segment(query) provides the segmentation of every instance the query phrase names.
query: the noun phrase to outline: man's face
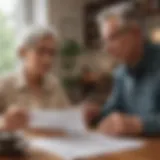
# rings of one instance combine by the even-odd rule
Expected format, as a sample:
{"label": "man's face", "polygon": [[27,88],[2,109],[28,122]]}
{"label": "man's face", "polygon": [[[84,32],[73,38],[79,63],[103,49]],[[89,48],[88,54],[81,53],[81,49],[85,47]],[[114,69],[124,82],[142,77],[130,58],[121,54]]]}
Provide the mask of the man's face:
{"label": "man's face", "polygon": [[122,63],[130,63],[134,55],[133,54],[134,51],[136,46],[137,34],[135,36],[134,31],[134,29],[125,27],[124,26],[122,27],[120,23],[117,19],[111,19],[113,20],[106,21],[106,22],[103,26],[102,31],[102,35],[104,42],[105,47],[108,54],[109,54],[115,58]]}

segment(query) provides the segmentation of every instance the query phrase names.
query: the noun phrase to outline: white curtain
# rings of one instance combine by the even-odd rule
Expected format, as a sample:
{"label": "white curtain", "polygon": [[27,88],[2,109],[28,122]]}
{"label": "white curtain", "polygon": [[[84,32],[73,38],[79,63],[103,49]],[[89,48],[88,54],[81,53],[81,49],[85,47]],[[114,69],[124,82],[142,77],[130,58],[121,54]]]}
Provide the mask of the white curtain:
{"label": "white curtain", "polygon": [[45,25],[48,24],[47,8],[48,0],[18,0],[16,13],[17,27],[17,33],[19,33],[26,27],[30,25],[37,24]]}

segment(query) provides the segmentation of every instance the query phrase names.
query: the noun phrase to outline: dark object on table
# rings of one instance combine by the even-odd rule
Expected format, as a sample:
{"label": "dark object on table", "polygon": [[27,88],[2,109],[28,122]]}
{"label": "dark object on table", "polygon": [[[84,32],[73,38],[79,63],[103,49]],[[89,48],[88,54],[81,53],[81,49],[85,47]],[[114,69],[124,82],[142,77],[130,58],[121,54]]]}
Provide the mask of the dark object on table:
{"label": "dark object on table", "polygon": [[94,92],[88,96],[87,100],[90,101],[97,103],[99,106],[103,106],[106,101],[110,95],[112,90],[113,84],[113,80],[114,82],[112,75],[108,74],[105,74],[105,73],[101,75],[97,81],[96,84]]}
{"label": "dark object on table", "polygon": [[19,135],[15,133],[5,132],[0,132],[0,156],[18,157],[22,157],[26,156],[26,151],[25,153],[26,148],[26,144],[24,140]]}
{"label": "dark object on table", "polygon": [[82,71],[79,82],[82,94],[83,99],[85,99],[89,96],[94,92],[96,87],[97,75],[88,67],[84,67],[82,70]]}

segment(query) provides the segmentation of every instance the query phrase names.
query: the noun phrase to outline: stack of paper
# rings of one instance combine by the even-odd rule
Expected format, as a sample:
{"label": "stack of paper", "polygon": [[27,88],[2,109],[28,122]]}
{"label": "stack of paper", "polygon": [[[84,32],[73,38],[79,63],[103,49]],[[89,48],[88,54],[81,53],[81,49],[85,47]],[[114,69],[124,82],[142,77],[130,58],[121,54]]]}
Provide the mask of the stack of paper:
{"label": "stack of paper", "polygon": [[83,119],[82,111],[79,109],[69,109],[67,110],[49,110],[45,111],[41,110],[36,110],[32,111],[30,119],[30,126],[34,128],[39,128],[60,129],[64,130],[68,133],[66,137],[56,137],[46,138],[34,139],[30,140],[30,145],[37,148],[41,149],[44,151],[59,155],[60,156],[65,160],[69,159],[70,160],[77,158],[84,158],[97,155],[101,155],[101,154],[131,149],[140,147],[143,143],[136,140],[128,139],[120,139],[107,136],[103,136],[99,134],[93,133],[88,133],[86,130]]}
{"label": "stack of paper", "polygon": [[33,110],[30,115],[30,127],[33,128],[39,128],[50,129],[54,129],[63,130],[67,132],[83,132],[86,130],[85,125],[83,118],[82,110],[79,108],[77,109],[73,109],[55,110]]}
{"label": "stack of paper", "polygon": [[41,149],[44,151],[58,155],[64,159],[65,160],[73,160],[77,158],[84,158],[91,157],[108,153],[109,153],[126,150],[134,149],[138,148],[144,144],[140,141],[135,140],[131,139],[120,139],[111,137],[103,136],[99,134],[93,133],[85,133],[83,134],[75,134],[68,136],[70,137],[52,138],[33,139],[29,142],[31,146],[36,148]]}

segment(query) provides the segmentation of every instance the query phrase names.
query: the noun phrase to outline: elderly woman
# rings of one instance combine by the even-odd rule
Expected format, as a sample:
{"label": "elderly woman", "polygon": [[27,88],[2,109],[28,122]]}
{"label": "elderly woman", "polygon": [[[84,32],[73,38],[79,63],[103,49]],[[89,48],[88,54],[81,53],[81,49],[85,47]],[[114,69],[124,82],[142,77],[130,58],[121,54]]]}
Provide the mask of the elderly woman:
{"label": "elderly woman", "polygon": [[36,27],[34,28],[30,28],[23,37],[18,47],[18,54],[21,60],[22,65],[19,70],[5,77],[2,77],[0,81],[0,109],[3,116],[1,122],[2,122],[1,129],[13,130],[19,128],[24,127],[28,120],[27,113],[28,108],[63,108],[68,106],[69,102],[61,86],[56,78],[50,72],[53,68],[54,61],[56,57],[57,51],[57,46],[56,35],[51,29],[40,27]]}

